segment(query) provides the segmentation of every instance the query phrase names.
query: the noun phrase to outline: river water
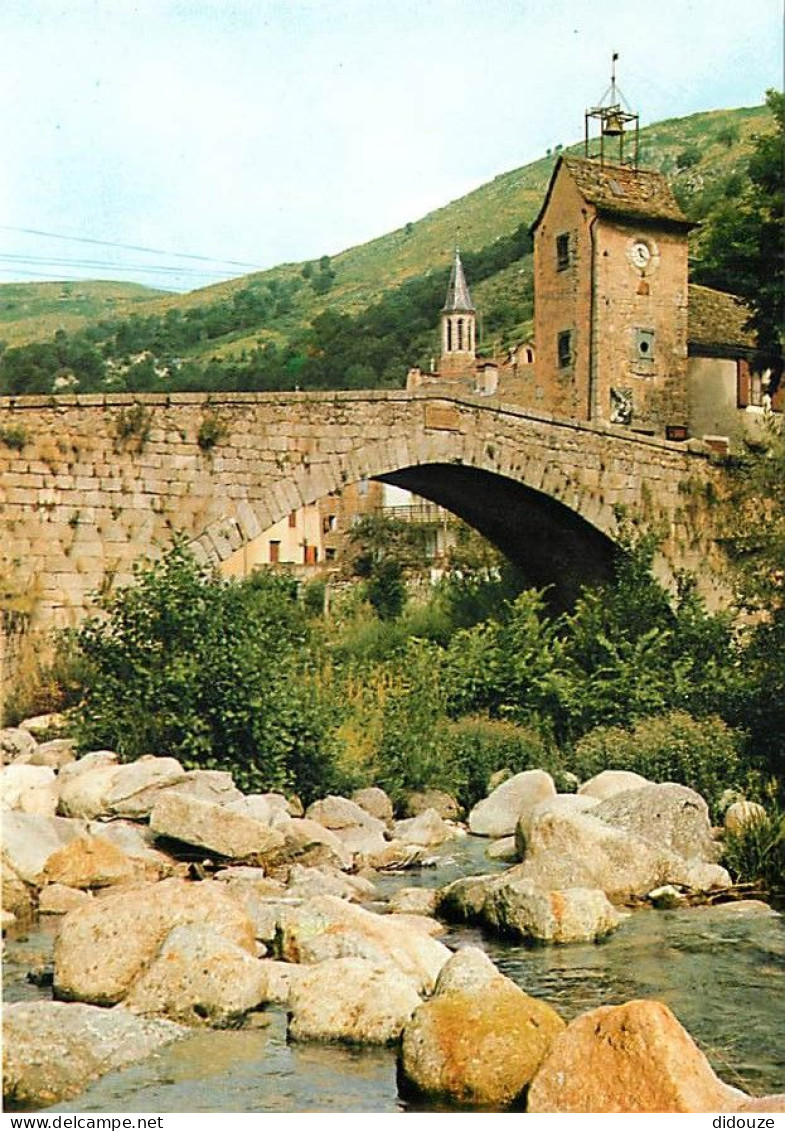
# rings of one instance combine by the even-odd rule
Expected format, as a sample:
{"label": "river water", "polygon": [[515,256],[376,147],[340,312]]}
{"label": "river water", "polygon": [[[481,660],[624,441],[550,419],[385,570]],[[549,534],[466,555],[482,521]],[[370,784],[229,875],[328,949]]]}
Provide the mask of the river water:
{"label": "river water", "polygon": [[[482,946],[504,972],[529,993],[550,1002],[566,1020],[597,1006],[643,997],[664,1001],[694,1037],[724,1081],[754,1094],[785,1090],[785,917],[742,913],[726,907],[634,912],[614,935],[602,943],[531,949],[491,938],[472,928],[453,928],[444,939],[451,947],[471,943]],[[286,1043],[286,1010],[274,1007],[252,1016],[255,1027],[232,1031],[199,1031],[142,1063],[104,1077],[71,1102],[48,1110],[67,1112],[210,1112],[403,1111],[395,1083],[395,1053],[391,1050],[354,1050],[338,1046]],[[483,856],[485,843],[471,837],[444,852],[438,866],[415,873],[383,877],[378,887],[383,898],[400,886],[440,887],[458,875],[495,870]],[[5,1001],[45,996],[48,992],[26,982],[26,969],[47,964],[53,928],[42,927],[25,938],[10,941],[5,960]]]}

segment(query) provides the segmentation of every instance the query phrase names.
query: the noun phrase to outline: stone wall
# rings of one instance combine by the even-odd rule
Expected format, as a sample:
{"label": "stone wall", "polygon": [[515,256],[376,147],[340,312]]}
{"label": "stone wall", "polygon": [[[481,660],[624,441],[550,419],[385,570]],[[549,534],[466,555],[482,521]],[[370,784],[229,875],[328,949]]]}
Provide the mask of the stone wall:
{"label": "stone wall", "polygon": [[699,567],[704,578],[711,545],[705,514],[683,487],[713,474],[707,460],[685,448],[604,425],[580,424],[464,396],[451,398],[399,391],[309,394],[208,394],[35,397],[0,400],[0,430],[25,438],[20,448],[0,444],[0,572],[13,577],[17,589],[36,591],[35,623],[70,623],[81,618],[96,589],[129,582],[136,559],[159,554],[177,530],[185,533],[201,560],[219,562],[298,507],[314,502],[347,484],[417,466],[429,466],[430,496],[438,500],[439,467],[459,465],[515,481],[550,499],[608,538],[616,538],[619,509],[660,526],[665,538],[662,570]]}
{"label": "stone wall", "polygon": [[4,725],[3,705],[7,703],[14,689],[29,627],[29,615],[18,611],[0,610],[0,726]]}

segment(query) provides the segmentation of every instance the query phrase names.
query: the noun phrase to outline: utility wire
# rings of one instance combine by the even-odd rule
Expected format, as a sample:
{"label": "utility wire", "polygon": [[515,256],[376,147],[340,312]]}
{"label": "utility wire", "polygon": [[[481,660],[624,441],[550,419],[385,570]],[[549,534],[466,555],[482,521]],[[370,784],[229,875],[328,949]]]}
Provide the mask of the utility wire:
{"label": "utility wire", "polygon": [[115,271],[142,271],[146,273],[169,274],[180,276],[195,276],[203,279],[206,275],[233,278],[238,277],[237,272],[217,269],[201,270],[191,268],[159,265],[147,265],[139,263],[125,264],[100,260],[88,260],[64,258],[54,258],[0,253],[0,262],[15,263],[26,265],[49,265],[53,267],[70,267],[88,269],[109,269]]}
{"label": "utility wire", "polygon": [[191,253],[181,253],[137,245],[133,245],[112,241],[108,241],[85,237],[76,237],[64,234],[29,228],[6,225],[0,225],[0,230],[7,231],[72,242],[117,248],[151,254],[162,255],[174,258],[182,258],[211,263],[220,263],[259,270],[266,270],[258,264],[230,259],[222,259]]}

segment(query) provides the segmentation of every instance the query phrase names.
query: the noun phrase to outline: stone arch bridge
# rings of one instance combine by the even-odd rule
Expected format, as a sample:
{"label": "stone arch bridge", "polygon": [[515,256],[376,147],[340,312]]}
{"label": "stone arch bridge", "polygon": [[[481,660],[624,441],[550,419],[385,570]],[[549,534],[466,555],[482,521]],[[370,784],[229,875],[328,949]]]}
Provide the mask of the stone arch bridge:
{"label": "stone arch bridge", "polygon": [[714,473],[708,459],[685,446],[633,434],[621,428],[566,421],[480,398],[397,391],[324,393],[124,395],[0,398],[0,575],[6,587],[27,594],[37,624],[76,620],[89,604],[89,594],[110,583],[128,582],[135,559],[162,551],[175,531],[185,531],[199,559],[219,563],[293,510],[363,478],[379,478],[408,488],[443,505],[477,528],[526,569],[534,584],[551,584],[565,601],[580,581],[610,572],[622,507],[631,518],[657,524],[665,538],[659,568],[666,579],[681,568],[705,570],[712,544],[702,486]]}

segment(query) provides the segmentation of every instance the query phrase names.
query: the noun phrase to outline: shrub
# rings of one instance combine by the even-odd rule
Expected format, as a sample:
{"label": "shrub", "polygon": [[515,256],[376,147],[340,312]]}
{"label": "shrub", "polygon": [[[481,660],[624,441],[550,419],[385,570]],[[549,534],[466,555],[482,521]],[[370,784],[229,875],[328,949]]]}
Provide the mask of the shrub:
{"label": "shrub", "polygon": [[458,800],[467,810],[487,794],[489,778],[497,771],[507,767],[512,773],[539,768],[553,772],[558,769],[556,757],[538,731],[509,722],[481,717],[472,717],[448,724],[447,732],[447,761],[452,779],[457,785]]}
{"label": "shrub", "polygon": [[677,782],[693,788],[706,799],[715,812],[725,789],[744,786],[747,777],[740,756],[742,737],[715,715],[699,720],[678,709],[665,715],[640,720],[630,729],[599,726],[580,739],[574,748],[570,768],[584,780],[606,769],[622,769],[638,773],[654,782]]}
{"label": "shrub", "polygon": [[296,585],[288,578],[259,573],[246,582],[222,582],[195,562],[180,541],[157,564],[137,566],[134,584],[98,600],[102,615],[87,620],[71,638],[90,671],[84,697],[76,713],[76,735],[80,749],[110,747],[127,760],[149,753],[176,756],[189,768],[229,769],[242,790],[295,789],[307,799],[330,786],[332,769],[328,711],[304,662],[305,618],[296,598]]}
{"label": "shrub", "polygon": [[227,435],[227,427],[217,416],[211,415],[203,418],[199,426],[197,437],[197,443],[200,449],[205,453],[209,452],[217,445],[225,440]]}
{"label": "shrub", "polygon": [[22,426],[0,427],[0,442],[6,447],[15,451],[21,451],[27,442],[27,434],[25,430]]}
{"label": "shrub", "polygon": [[751,821],[735,832],[726,831],[723,849],[723,862],[731,874],[735,882],[760,884],[772,894],[785,895],[785,812],[775,807],[759,818]]}

